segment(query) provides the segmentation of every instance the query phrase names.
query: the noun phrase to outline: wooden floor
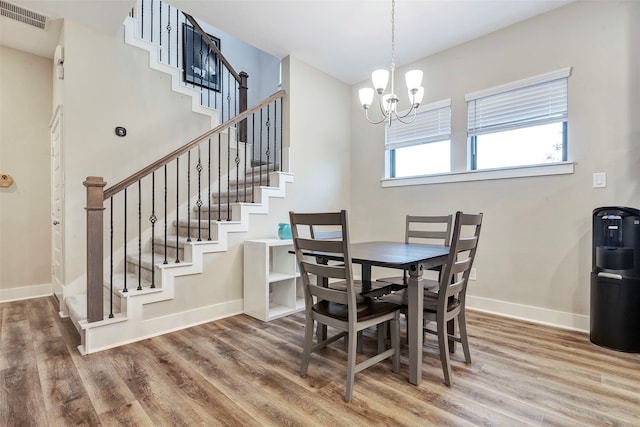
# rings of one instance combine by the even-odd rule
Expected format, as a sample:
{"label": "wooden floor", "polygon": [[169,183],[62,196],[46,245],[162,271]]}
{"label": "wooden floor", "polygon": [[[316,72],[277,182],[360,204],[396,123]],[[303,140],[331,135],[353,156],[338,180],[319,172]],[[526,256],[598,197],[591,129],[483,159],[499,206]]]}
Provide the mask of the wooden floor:
{"label": "wooden floor", "polygon": [[[59,319],[52,297],[0,304],[0,426],[122,425],[127,426],[375,426],[379,425],[442,426],[488,425],[493,426],[547,425],[560,426],[640,426],[640,354],[628,354],[604,349],[590,343],[586,335],[475,312],[469,312],[469,327],[473,365],[453,361],[453,387],[443,386],[440,362],[425,357],[422,383],[417,387],[407,383],[406,353],[402,355],[400,375],[392,373],[389,361],[372,367],[356,375],[353,401],[347,405],[343,400],[346,370],[341,341],[326,349],[322,358],[313,355],[307,379],[298,375],[303,337],[303,316],[299,314],[268,323],[241,315],[87,356],[78,354],[79,337],[69,319]],[[365,353],[375,346],[375,336],[365,336]],[[461,360],[460,349],[452,358]]]}

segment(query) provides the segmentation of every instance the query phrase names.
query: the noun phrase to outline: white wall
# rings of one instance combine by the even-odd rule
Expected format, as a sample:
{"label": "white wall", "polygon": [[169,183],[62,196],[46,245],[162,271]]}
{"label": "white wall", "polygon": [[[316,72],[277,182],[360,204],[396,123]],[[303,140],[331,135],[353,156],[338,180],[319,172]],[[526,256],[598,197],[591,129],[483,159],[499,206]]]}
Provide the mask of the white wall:
{"label": "white wall", "polygon": [[[509,314],[549,321],[568,312],[567,325],[584,329],[588,323],[591,261],[591,216],[594,208],[607,205],[639,206],[640,200],[638,181],[640,112],[638,28],[640,2],[578,2],[435,55],[399,70],[400,78],[410,67],[424,70],[425,103],[452,98],[452,171],[466,168],[466,114],[465,93],[482,89],[570,66],[568,143],[569,157],[575,164],[575,173],[569,175],[385,188],[381,188],[380,179],[384,177],[383,128],[370,125],[365,121],[357,100],[357,90],[370,82],[364,82],[352,88],[352,218],[363,218],[353,226],[355,240],[403,238],[404,214],[437,214],[457,211],[483,212],[485,216],[476,263],[478,280],[471,283],[472,306],[498,308]],[[593,172],[607,172],[607,188],[592,189]]]}
{"label": "white wall", "polygon": [[0,301],[47,294],[51,294],[50,215],[50,177],[49,122],[51,118],[52,80],[52,64],[51,60],[6,47],[0,45],[0,173],[12,175],[14,182],[12,186],[0,188]]}

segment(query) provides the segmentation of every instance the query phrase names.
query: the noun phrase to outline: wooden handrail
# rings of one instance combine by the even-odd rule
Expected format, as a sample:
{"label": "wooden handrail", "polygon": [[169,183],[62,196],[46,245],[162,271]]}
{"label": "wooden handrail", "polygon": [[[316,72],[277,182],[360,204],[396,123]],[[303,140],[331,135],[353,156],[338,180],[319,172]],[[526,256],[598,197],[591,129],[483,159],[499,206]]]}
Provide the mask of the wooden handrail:
{"label": "wooden handrail", "polygon": [[192,16],[184,12],[182,12],[185,17],[202,37],[208,46],[210,50],[212,50],[229,71],[230,73],[239,84],[242,80],[240,74],[236,72],[217,46],[210,39],[206,33]]}
{"label": "wooden handrail", "polygon": [[103,194],[103,199],[106,200],[129,186],[162,167],[181,155],[187,152],[207,137],[220,132],[245,119],[277,99],[281,98],[287,93],[283,90],[280,90],[256,105],[197,137],[188,142],[184,145],[123,180],[106,189]]}

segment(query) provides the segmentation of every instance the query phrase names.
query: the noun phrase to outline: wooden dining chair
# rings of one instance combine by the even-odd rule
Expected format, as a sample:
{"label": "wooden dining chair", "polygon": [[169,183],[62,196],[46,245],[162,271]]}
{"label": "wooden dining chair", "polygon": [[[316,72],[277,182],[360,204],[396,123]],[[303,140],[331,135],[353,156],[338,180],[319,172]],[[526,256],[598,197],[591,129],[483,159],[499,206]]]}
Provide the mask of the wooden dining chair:
{"label": "wooden dining chair", "polygon": [[[289,213],[295,252],[304,288],[305,306],[305,338],[300,371],[301,376],[306,377],[311,353],[317,352],[342,337],[347,337],[347,371],[345,401],[351,401],[355,374],[387,358],[392,358],[392,372],[399,372],[399,318],[400,306],[396,304],[363,297],[357,295],[356,284],[353,278],[352,265],[349,244],[348,219],[346,211],[323,213]],[[358,363],[356,359],[357,353],[357,332],[380,324],[388,324],[391,329],[391,347]],[[309,230],[302,230],[312,226],[318,228],[340,226],[342,235],[334,239],[322,239],[300,236],[310,236]],[[314,329],[316,323],[334,328],[339,332],[333,336],[324,338],[313,345]],[[326,278],[329,284],[345,286],[326,287],[316,283],[316,277]],[[345,261],[338,264],[326,264],[322,258],[337,257]]]}
{"label": "wooden dining chair", "polygon": [[[466,292],[470,274],[477,250],[483,214],[467,214],[457,211],[455,218],[449,256],[441,272],[437,292],[425,291],[423,314],[428,327],[424,327],[424,331],[438,336],[438,353],[429,355],[438,357],[441,361],[444,377],[444,382],[447,386],[451,385],[451,375],[449,342],[459,342],[462,346],[466,363],[470,365],[471,359],[468,341],[465,314]],[[458,334],[448,333],[447,323],[454,319],[458,329]],[[436,322],[436,328],[431,330],[428,326],[430,322]]]}
{"label": "wooden dining chair", "polygon": [[[430,216],[420,216],[406,215],[405,239],[405,243],[415,243],[448,246],[451,238],[451,228],[453,215]],[[383,282],[402,287],[406,287],[408,278],[408,271],[404,269],[403,276],[397,276],[377,279],[378,282]],[[402,289],[397,287],[390,287],[389,291]]]}
{"label": "wooden dining chair", "polygon": [[[450,349],[450,344],[457,342],[461,343],[467,365],[471,363],[471,359],[467,334],[465,313],[466,293],[469,276],[476,253],[482,221],[483,214],[465,214],[459,211],[455,215],[449,255],[441,270],[439,280],[426,279],[423,309],[423,332],[438,336],[438,353],[423,351],[426,355],[440,359],[444,375],[444,384],[451,386]],[[384,301],[402,304],[402,313],[407,315],[407,297],[405,292],[398,292],[383,296]],[[458,329],[458,335],[453,330],[450,334],[448,328],[451,320]],[[430,327],[431,321],[436,323],[435,330]],[[381,330],[386,334],[384,325]],[[379,346],[383,345],[379,340]]]}

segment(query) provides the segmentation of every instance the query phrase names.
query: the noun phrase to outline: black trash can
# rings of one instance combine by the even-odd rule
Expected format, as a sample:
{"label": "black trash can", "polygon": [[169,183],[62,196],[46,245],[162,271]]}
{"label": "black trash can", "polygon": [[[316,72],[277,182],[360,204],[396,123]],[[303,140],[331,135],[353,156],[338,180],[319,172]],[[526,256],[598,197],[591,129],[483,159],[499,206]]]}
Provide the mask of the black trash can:
{"label": "black trash can", "polygon": [[640,352],[640,210],[626,207],[603,207],[593,210],[593,244],[590,303],[590,340],[595,344],[616,350],[635,353]]}

